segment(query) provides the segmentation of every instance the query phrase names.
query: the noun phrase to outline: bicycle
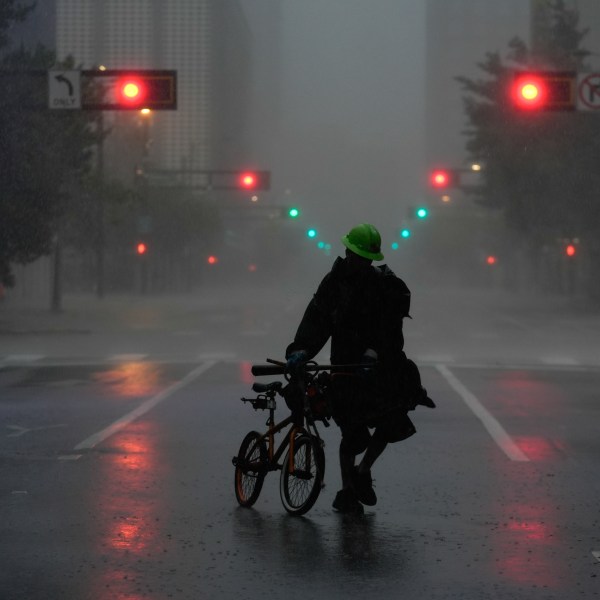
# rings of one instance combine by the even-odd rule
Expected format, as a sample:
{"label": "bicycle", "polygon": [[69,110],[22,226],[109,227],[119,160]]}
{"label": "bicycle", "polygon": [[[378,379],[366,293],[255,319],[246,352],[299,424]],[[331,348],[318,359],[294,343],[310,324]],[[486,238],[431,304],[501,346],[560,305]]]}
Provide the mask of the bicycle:
{"label": "bicycle", "polygon": [[[323,486],[325,466],[324,442],[320,436],[316,425],[316,421],[322,421],[325,426],[329,427],[330,412],[328,407],[327,390],[330,375],[321,371],[331,370],[331,365],[321,366],[312,361],[300,366],[292,373],[285,372],[286,363],[267,358],[270,365],[254,365],[251,370],[253,375],[284,375],[287,385],[280,381],[268,383],[254,383],[252,389],[259,395],[255,398],[240,398],[244,403],[250,402],[255,410],[268,410],[267,432],[250,431],[242,441],[238,454],[232,460],[235,467],[235,496],[241,506],[250,507],[258,500],[267,473],[280,469],[280,497],[285,510],[292,515],[304,515],[315,503]],[[283,396],[292,414],[280,422],[275,423],[276,395]],[[290,426],[279,446],[275,448],[275,435]],[[287,449],[284,459],[279,461]]]}

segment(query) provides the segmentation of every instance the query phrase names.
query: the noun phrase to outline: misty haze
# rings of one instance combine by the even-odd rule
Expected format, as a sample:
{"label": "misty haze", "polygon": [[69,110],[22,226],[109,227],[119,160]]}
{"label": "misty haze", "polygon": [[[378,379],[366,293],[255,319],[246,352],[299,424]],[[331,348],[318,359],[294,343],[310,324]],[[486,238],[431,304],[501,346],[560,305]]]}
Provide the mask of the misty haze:
{"label": "misty haze", "polygon": [[[592,598],[598,596],[600,457],[600,197],[600,5],[593,0],[103,0],[0,0],[0,455],[3,565],[0,586],[1,599],[284,598],[539,599]],[[270,413],[278,424],[291,415],[290,426],[269,437]],[[417,365],[422,385],[415,383],[408,359]],[[393,423],[404,423],[405,433],[389,434]]]}

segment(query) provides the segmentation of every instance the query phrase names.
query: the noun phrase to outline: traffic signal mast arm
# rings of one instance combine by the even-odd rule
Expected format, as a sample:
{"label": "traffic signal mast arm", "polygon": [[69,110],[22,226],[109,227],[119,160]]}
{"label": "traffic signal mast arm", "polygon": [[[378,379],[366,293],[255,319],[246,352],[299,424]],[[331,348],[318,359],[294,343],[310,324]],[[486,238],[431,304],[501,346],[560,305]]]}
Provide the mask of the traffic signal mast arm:
{"label": "traffic signal mast arm", "polygon": [[153,178],[158,186],[170,187],[177,186],[182,180],[186,180],[186,187],[191,189],[214,190],[237,190],[246,191],[269,190],[271,182],[271,172],[267,170],[234,170],[214,169],[210,170],[196,169],[148,169],[147,173],[149,177]]}

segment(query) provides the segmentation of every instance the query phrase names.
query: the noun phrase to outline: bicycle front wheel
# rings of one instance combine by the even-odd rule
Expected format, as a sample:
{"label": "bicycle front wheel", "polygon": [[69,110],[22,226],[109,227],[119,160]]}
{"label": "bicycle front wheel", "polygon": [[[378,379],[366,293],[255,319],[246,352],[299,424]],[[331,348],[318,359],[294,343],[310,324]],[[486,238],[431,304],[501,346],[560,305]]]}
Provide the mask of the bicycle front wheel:
{"label": "bicycle front wheel", "polygon": [[252,431],[247,434],[242,442],[238,455],[234,460],[235,464],[235,494],[238,502],[241,506],[248,507],[252,506],[259,497],[267,471],[268,461],[268,456],[266,444],[261,435],[257,431]]}
{"label": "bicycle front wheel", "polygon": [[324,452],[318,440],[310,435],[301,435],[294,439],[293,452],[293,462],[290,469],[290,455],[291,449],[289,449],[283,462],[280,480],[280,494],[283,505],[287,512],[294,515],[301,515],[306,513],[315,503],[321,491],[324,476],[325,462]]}

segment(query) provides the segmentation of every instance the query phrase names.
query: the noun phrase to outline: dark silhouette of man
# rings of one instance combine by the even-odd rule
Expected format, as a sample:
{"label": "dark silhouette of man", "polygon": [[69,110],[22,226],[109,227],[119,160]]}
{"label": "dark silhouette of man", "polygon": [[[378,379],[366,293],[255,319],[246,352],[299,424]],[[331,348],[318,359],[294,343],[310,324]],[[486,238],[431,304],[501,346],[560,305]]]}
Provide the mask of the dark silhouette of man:
{"label": "dark silhouette of man", "polygon": [[[406,439],[417,431],[406,413],[418,404],[435,406],[421,386],[417,368],[404,354],[403,319],[409,316],[410,292],[406,284],[385,265],[374,267],[371,262],[383,260],[380,234],[372,224],[359,224],[341,239],[346,249],[345,258],[338,257],[308,305],[293,341],[286,350],[287,368],[291,370],[315,356],[331,338],[331,362],[335,365],[364,365],[359,368],[338,369],[332,373],[332,414],[342,433],[339,451],[342,485],[333,502],[334,509],[346,513],[363,513],[363,505],[375,505],[377,499],[372,483],[371,468],[388,444]],[[357,466],[356,457],[364,452]],[[417,390],[410,389],[409,379]]]}

